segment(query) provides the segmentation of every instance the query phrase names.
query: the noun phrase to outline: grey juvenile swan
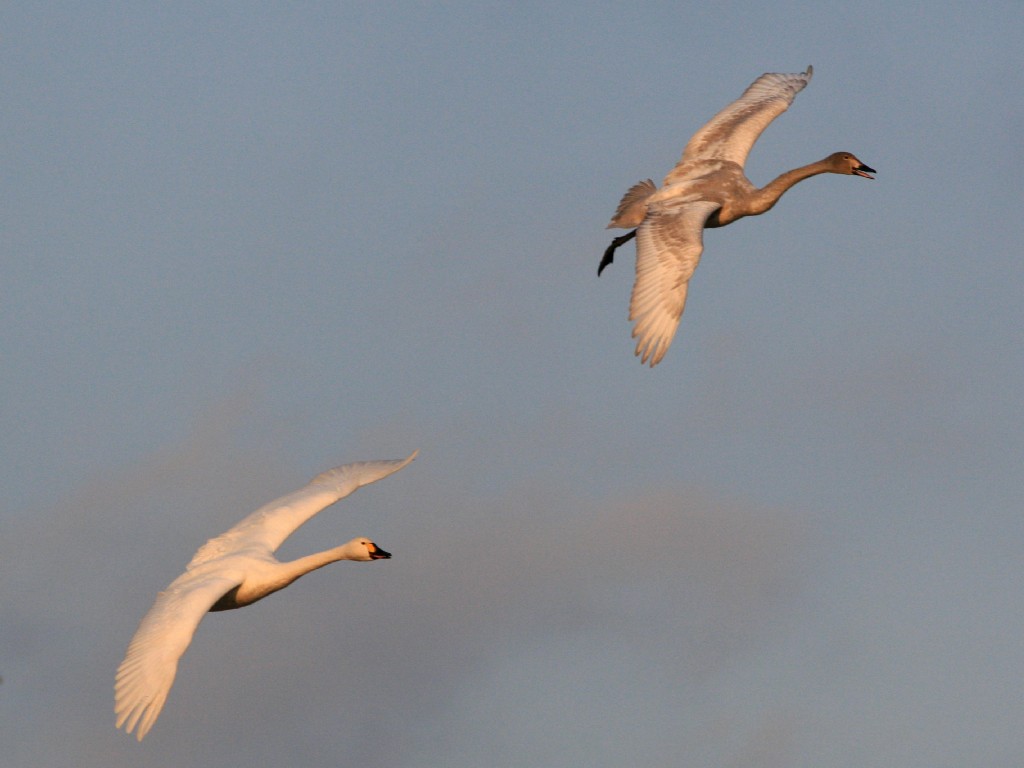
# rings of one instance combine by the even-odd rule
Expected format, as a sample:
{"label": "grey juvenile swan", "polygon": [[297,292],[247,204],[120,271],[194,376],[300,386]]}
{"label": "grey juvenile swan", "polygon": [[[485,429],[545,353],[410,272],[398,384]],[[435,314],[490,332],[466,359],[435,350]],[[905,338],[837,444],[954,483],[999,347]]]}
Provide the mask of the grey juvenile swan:
{"label": "grey juvenile swan", "polygon": [[753,82],[738,99],[719,112],[690,139],[678,164],[665,178],[660,191],[650,179],[635,184],[623,197],[607,228],[636,228],[612,241],[599,264],[598,276],[613,259],[615,249],[636,236],[637,242],[636,278],[631,297],[629,320],[636,322],[632,334],[638,340],[635,354],[652,367],[662,360],[675,334],[684,308],[688,284],[702,253],[703,228],[724,226],[744,217],[768,212],[788,189],[804,179],[823,173],[855,175],[870,179],[875,171],[848,152],[837,152],[817,162],[784,173],[758,190],[744,175],[744,163],[755,141],[772,120],[786,110],[812,77],[814,67],[808,66],[806,72],[790,74],[766,73]]}
{"label": "grey juvenile swan", "polygon": [[307,486],[263,506],[224,533],[208,541],[198,550],[184,572],[159,594],[130,642],[124,659],[117,670],[115,689],[116,728],[124,725],[128,734],[137,727],[137,738],[141,741],[156,721],[174,681],[178,664],[205,613],[243,607],[287,586],[306,573],[340,560],[369,561],[392,557],[368,538],[355,538],[341,546],[289,562],[280,562],[272,555],[295,530],[320,511],[356,490],[402,469],[416,457],[416,452],[404,459],[362,462],[344,465],[317,475]]}

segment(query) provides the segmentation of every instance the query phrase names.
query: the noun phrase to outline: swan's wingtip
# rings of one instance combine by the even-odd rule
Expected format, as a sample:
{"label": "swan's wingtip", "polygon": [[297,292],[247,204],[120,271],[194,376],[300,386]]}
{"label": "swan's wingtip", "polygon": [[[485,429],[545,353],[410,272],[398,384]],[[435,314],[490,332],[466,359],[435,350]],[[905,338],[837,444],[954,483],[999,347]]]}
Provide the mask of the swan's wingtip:
{"label": "swan's wingtip", "polygon": [[813,76],[813,65],[809,64],[806,69],[805,73],[803,73],[807,76],[808,82]]}

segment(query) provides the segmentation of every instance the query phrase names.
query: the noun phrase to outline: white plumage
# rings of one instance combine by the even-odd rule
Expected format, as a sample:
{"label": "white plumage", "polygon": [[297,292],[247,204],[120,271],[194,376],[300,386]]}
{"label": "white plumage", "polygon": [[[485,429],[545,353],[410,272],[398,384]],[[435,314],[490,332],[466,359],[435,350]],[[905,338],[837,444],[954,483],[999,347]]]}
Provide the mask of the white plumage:
{"label": "white plumage", "polygon": [[318,475],[304,487],[261,507],[224,533],[208,541],[197,551],[184,572],[159,594],[130,642],[124,659],[117,670],[115,688],[116,727],[124,726],[130,734],[135,728],[140,741],[155,723],[174,681],[178,662],[187,648],[200,621],[207,612],[243,607],[283,588],[310,571],[339,560],[368,561],[392,556],[366,538],[355,538],[341,546],[289,562],[278,561],[272,554],[296,529],[320,511],[358,489],[400,470],[415,458],[416,452],[404,459],[362,462],[344,465]]}

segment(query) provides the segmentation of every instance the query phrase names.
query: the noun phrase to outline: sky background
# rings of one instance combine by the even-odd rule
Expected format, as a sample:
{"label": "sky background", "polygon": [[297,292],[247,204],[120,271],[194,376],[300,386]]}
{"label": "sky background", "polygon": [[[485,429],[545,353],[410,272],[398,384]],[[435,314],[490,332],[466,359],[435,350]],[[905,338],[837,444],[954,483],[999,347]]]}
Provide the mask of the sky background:
{"label": "sky background", "polygon": [[[166,5],[5,3],[0,13],[0,68],[4,72],[0,372],[0,763],[12,766],[508,766],[685,766],[697,768],[1008,767],[1024,755],[1024,578],[1022,182],[1024,6],[1020,3],[518,3],[184,3]],[[813,63],[815,78],[753,148],[746,170],[756,184],[842,149],[878,170],[877,181],[825,175],[796,186],[769,214],[709,232],[677,338],[654,371],[634,359],[627,313],[635,249],[629,244],[598,280],[595,267],[613,232],[604,228],[623,192],[637,180],[667,174],[693,132],[763,72],[800,72]],[[331,565],[249,609],[212,615],[202,622],[157,725],[142,744],[113,728],[113,674],[142,615],[205,540],[336,463],[406,455],[421,450],[413,465],[320,514],[279,550],[288,560],[366,534],[395,554],[387,563]]]}

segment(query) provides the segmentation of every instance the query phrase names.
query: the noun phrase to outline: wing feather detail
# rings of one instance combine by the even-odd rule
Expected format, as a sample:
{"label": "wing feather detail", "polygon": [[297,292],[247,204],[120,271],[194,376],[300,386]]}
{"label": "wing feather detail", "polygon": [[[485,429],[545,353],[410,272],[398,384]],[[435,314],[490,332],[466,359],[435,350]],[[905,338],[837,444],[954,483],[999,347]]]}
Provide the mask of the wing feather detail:
{"label": "wing feather detail", "polygon": [[174,681],[179,660],[186,650],[201,620],[218,599],[239,584],[241,580],[222,576],[196,577],[186,572],[159,594],[153,605],[143,618],[130,642],[125,656],[116,673],[115,692],[116,728],[124,725],[129,734],[137,727],[137,739],[141,741],[155,722],[162,709]]}
{"label": "wing feather detail", "polygon": [[683,166],[698,160],[722,160],[734,162],[742,167],[755,142],[768,125],[791,105],[797,94],[807,86],[813,76],[813,67],[809,66],[805,72],[788,74],[776,73],[763,74],[748,87],[739,98],[721,110],[689,140],[678,165],[665,177],[664,185],[671,184],[686,175]]}
{"label": "wing feather detail", "polygon": [[245,547],[260,548],[272,553],[300,526],[326,507],[349,495],[359,488],[388,476],[408,465],[418,455],[417,451],[404,459],[367,461],[343,465],[317,475],[304,487],[265,505],[248,516],[226,532],[210,540],[199,549],[187,567],[191,569],[227,553]]}
{"label": "wing feather detail", "polygon": [[644,221],[637,231],[637,253],[636,276],[631,298],[629,319],[635,323],[632,335],[637,339],[635,354],[652,367],[664,357],[675,334],[684,309],[689,281],[699,261],[703,249],[702,236],[706,219],[721,206],[717,203],[702,200],[671,204],[652,204]]}

